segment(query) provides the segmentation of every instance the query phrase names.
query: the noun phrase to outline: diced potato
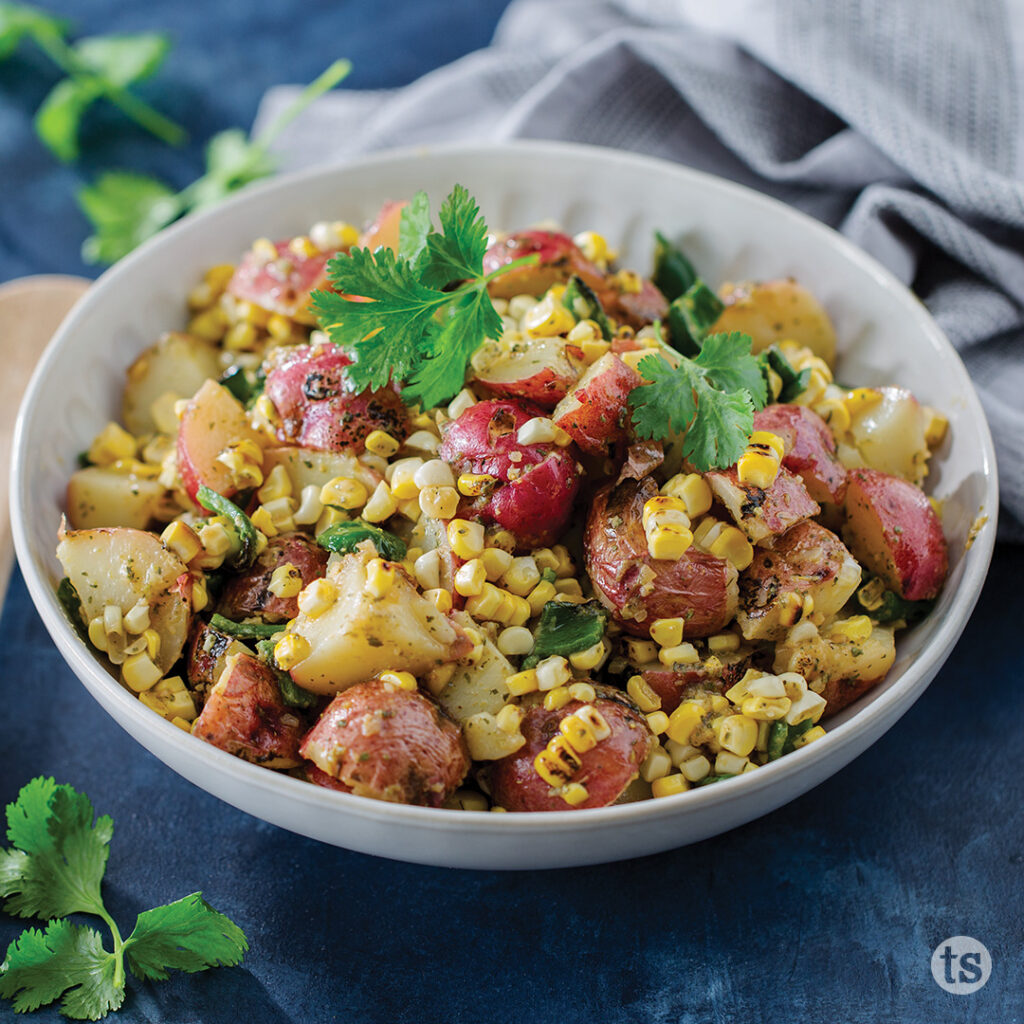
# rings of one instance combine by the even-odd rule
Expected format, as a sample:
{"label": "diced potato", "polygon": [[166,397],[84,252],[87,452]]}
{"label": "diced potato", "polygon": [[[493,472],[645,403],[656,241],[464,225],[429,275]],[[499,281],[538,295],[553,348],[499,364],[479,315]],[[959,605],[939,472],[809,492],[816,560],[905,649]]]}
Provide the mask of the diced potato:
{"label": "diced potato", "polygon": [[[506,679],[516,671],[486,634],[483,634],[482,653],[478,661],[472,664],[464,660],[459,663],[453,676],[438,697],[439,702],[454,719],[462,723],[473,716],[482,713],[494,715],[502,708],[508,696]],[[462,612],[455,617],[461,624],[472,625],[472,621]]]}
{"label": "diced potato", "polygon": [[67,493],[68,516],[73,529],[90,529],[100,527],[127,527],[144,530],[158,515],[166,495],[166,489],[155,480],[142,478],[96,466],[91,466],[76,471],[69,481]]}
{"label": "diced potato", "polygon": [[345,477],[360,480],[371,494],[381,479],[380,475],[360,462],[354,455],[346,453],[317,451],[310,449],[289,446],[269,448],[264,452],[264,472],[267,477],[276,465],[283,465],[292,483],[292,493],[297,499],[304,487],[314,485],[320,488],[329,481],[337,477]]}

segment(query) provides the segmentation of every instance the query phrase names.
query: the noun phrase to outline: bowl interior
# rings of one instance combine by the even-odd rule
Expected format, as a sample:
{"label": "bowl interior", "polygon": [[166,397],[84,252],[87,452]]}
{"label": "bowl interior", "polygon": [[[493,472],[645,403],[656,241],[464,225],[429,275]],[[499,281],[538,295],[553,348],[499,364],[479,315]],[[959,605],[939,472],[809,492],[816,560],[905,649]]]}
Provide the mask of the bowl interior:
{"label": "bowl interior", "polygon": [[[620,251],[623,262],[642,271],[650,270],[652,232],[658,228],[680,243],[708,282],[793,275],[812,289],[833,316],[840,341],[839,379],[858,384],[902,384],[949,416],[951,429],[929,475],[927,490],[943,501],[943,522],[950,549],[950,578],[933,615],[900,638],[896,665],[883,685],[832,721],[832,731],[912,677],[918,661],[946,623],[943,647],[951,647],[975,601],[990,557],[996,511],[995,471],[989,430],[962,363],[922,306],[884,270],[830,230],[758,194],[677,166],[620,153],[554,143],[481,148],[447,147],[384,155],[351,165],[279,179],[163,233],[104,275],[66,322],[43,357],[21,410],[13,468],[12,509],[18,555],[35,602],[66,653],[77,642],[63,618],[52,589],[61,575],[54,551],[66,484],[78,454],[109,419],[118,419],[125,368],[163,331],[184,327],[184,297],[208,265],[235,261],[255,236],[288,237],[321,219],[368,220],[383,202],[425,188],[435,209],[456,181],[470,189],[492,228],[517,228],[553,218],[571,233],[588,228],[602,232]],[[88,654],[73,666],[129,700]],[[980,511],[994,520],[971,550],[966,549],[968,534]],[[179,732],[173,743],[197,745]]]}

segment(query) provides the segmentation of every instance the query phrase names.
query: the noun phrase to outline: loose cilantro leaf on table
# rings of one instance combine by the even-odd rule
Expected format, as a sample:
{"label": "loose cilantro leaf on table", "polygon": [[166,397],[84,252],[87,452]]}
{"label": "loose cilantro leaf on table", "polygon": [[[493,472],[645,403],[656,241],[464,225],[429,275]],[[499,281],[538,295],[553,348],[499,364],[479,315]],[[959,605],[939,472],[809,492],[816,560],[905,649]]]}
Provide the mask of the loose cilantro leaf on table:
{"label": "loose cilantro leaf on table", "polygon": [[[108,815],[95,820],[93,807],[87,796],[47,778],[36,778],[23,787],[17,800],[7,807],[7,836],[12,848],[0,851],[0,891],[7,913],[51,919],[44,930],[29,928],[10,944],[0,968],[0,996],[12,1000],[16,1012],[29,1012],[60,999],[60,1012],[74,1019],[97,1020],[120,1007],[125,997],[125,963],[138,978],[164,980],[170,968],[193,973],[214,966],[238,964],[248,947],[244,934],[229,919],[208,905],[199,892],[140,914],[132,933],[125,940],[104,906],[100,890],[114,827]],[[70,913],[90,913],[104,920],[113,938],[113,950],[106,950],[100,931],[65,920]]]}
{"label": "loose cilantro leaf on table", "polygon": [[503,326],[486,290],[488,282],[514,268],[536,260],[536,256],[524,257],[485,276],[482,263],[487,244],[487,226],[474,199],[463,186],[457,184],[439,209],[440,232],[431,229],[426,194],[419,192],[401,214],[399,251],[358,249],[334,257],[327,266],[333,292],[314,291],[312,309],[333,341],[357,356],[347,373],[356,389],[385,387],[390,379],[406,381],[403,398],[428,408],[454,396],[461,389],[470,356],[486,338],[499,338]]}
{"label": "loose cilantro leaf on table", "polygon": [[681,357],[675,369],[662,355],[646,356],[639,364],[639,372],[649,382],[633,390],[629,397],[635,431],[638,437],[664,439],[667,432],[683,434],[682,455],[700,472],[733,465],[744,451],[753,427],[753,413],[765,405],[768,396],[759,360],[750,353],[751,340],[748,335],[734,332],[706,336],[697,355],[692,358]]}

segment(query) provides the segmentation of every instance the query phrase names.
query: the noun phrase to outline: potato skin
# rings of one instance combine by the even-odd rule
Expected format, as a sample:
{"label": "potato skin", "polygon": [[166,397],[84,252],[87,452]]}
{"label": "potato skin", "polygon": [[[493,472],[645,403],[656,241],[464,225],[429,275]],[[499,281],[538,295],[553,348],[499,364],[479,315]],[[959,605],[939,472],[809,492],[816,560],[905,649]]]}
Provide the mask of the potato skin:
{"label": "potato skin", "polygon": [[297,597],[281,598],[269,592],[268,587],[275,569],[289,563],[300,571],[303,587],[325,575],[328,553],[305,534],[294,532],[272,538],[251,568],[229,578],[218,604],[219,613],[234,620],[257,616],[267,623],[287,622],[298,614]]}
{"label": "potato skin", "polygon": [[534,758],[558,732],[559,722],[584,705],[574,700],[557,711],[548,711],[540,704],[527,708],[520,726],[527,743],[514,753],[494,763],[487,772],[493,802],[509,811],[565,811],[607,806],[615,802],[636,777],[653,744],[653,737],[644,717],[623,693],[611,687],[597,685],[598,697],[593,706],[603,715],[611,729],[611,734],[590,750],[580,755],[582,765],[572,780],[587,786],[588,798],[575,807],[565,802],[535,771]]}
{"label": "potato skin", "polygon": [[677,561],[650,558],[642,522],[643,503],[658,493],[657,484],[649,477],[641,481],[627,479],[598,491],[591,505],[584,536],[585,567],[598,597],[627,632],[644,637],[649,636],[651,623],[658,618],[683,617],[685,638],[704,637],[720,631],[732,620],[737,604],[736,569],[727,562],[692,547]]}
{"label": "potato skin", "polygon": [[727,509],[738,527],[745,532],[752,543],[770,546],[776,538],[782,535],[798,522],[818,515],[821,510],[819,505],[811,499],[801,479],[783,466],[779,470],[775,480],[767,489],[739,482],[736,466],[709,472],[703,475],[714,495]]}
{"label": "potato skin", "polygon": [[376,679],[357,684],[335,697],[302,742],[300,753],[325,773],[350,788],[355,794],[387,801],[436,807],[441,805],[461,783],[470,768],[470,757],[460,729],[434,701],[419,691],[408,691]]}
{"label": "potato skin", "polygon": [[308,309],[310,292],[315,289],[328,287],[326,265],[334,252],[319,252],[309,256],[299,255],[289,248],[290,239],[274,242],[278,257],[270,260],[251,250],[243,257],[227,287],[228,293],[241,300],[250,302],[272,313],[280,314],[309,324],[316,323]]}
{"label": "potato skin", "polygon": [[840,504],[845,496],[848,473],[836,456],[836,444],[831,431],[823,419],[813,411],[803,406],[788,404],[772,404],[754,414],[754,431],[771,431],[783,440],[786,450],[781,464],[791,472],[800,476],[811,498],[816,502]]}
{"label": "potato skin", "polygon": [[272,355],[268,366],[265,392],[281,418],[277,433],[280,442],[322,451],[364,450],[366,437],[375,430],[382,430],[403,441],[409,431],[407,411],[397,392],[391,387],[357,392],[345,373],[345,369],[351,362],[348,356],[334,345],[308,346],[282,347]]}
{"label": "potato skin", "polygon": [[712,675],[701,664],[681,671],[669,668],[645,668],[640,673],[643,679],[661,699],[661,710],[670,715],[682,701],[694,696],[711,693],[723,693],[740,680],[748,669],[753,666],[750,654],[722,666],[720,674]]}
{"label": "potato skin", "polygon": [[538,255],[537,264],[517,268],[497,278],[488,285],[488,291],[493,297],[510,298],[523,293],[540,297],[554,284],[568,282],[573,275],[577,275],[596,292],[605,287],[605,275],[598,267],[586,259],[571,237],[561,233],[543,230],[527,230],[503,237],[490,246],[483,258],[483,273],[488,274],[522,257]]}
{"label": "potato skin", "polygon": [[[186,672],[189,686],[193,689],[205,694],[217,683],[225,665],[228,654],[239,652],[245,645],[197,618],[193,623],[190,632],[186,654]],[[237,650],[231,650],[233,643]]]}
{"label": "potato skin", "polygon": [[642,378],[613,353],[608,352],[595,362],[557,405],[552,415],[555,423],[570,435],[583,452],[598,455],[607,454],[613,444],[624,441],[629,437],[630,413],[627,400],[630,392],[641,385]]}

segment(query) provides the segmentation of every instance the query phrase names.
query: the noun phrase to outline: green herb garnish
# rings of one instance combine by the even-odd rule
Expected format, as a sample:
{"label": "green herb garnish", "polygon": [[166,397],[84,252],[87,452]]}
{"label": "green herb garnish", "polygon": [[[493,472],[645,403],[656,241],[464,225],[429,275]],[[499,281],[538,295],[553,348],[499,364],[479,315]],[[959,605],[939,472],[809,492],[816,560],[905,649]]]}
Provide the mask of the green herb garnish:
{"label": "green herb garnish", "polygon": [[522,662],[523,669],[533,667],[541,660],[552,655],[565,656],[591,648],[603,638],[608,613],[596,600],[580,604],[551,601],[544,605],[535,635],[534,650]]}
{"label": "green herb garnish", "polygon": [[[61,999],[60,1012],[74,1019],[97,1020],[120,1007],[125,997],[126,966],[140,980],[165,980],[171,968],[193,973],[215,966],[239,964],[249,944],[236,924],[205,902],[199,892],[140,914],[130,935],[125,940],[103,904],[101,889],[114,825],[109,815],[95,819],[90,799],[69,786],[56,784],[52,778],[36,778],[23,787],[15,803],[7,805],[7,836],[12,848],[0,851],[0,895],[6,897],[4,909],[12,915],[50,920],[44,930],[28,928],[8,946],[0,971],[0,996],[12,1000],[15,1012],[28,1012]],[[76,913],[92,914],[104,920],[113,938],[113,950],[108,952],[98,929],[69,922],[66,916]]]}
{"label": "green herb garnish", "polygon": [[351,66],[345,59],[335,62],[300,94],[294,103],[256,139],[250,140],[241,129],[229,129],[216,134],[206,146],[206,173],[181,191],[176,192],[158,179],[125,171],[109,171],[78,193],[78,202],[95,231],[83,244],[83,259],[90,263],[111,263],[122,257],[155,233],[184,214],[210,206],[253,181],[268,176],[276,168],[269,152],[269,146],[285,126],[314,100],[337,84],[349,73]]}
{"label": "green herb garnish", "polygon": [[381,557],[393,561],[399,561],[405,558],[407,547],[405,543],[395,535],[361,519],[355,519],[335,524],[318,535],[316,539],[319,545],[329,551],[337,553],[352,552],[361,541],[369,540],[373,543]]}
{"label": "green herb garnish", "polygon": [[733,465],[744,451],[753,428],[753,413],[765,405],[767,398],[766,384],[757,357],[750,355],[751,340],[748,335],[734,332],[705,336],[701,349],[694,358],[680,357],[679,365],[673,368],[662,355],[647,356],[639,363],[639,372],[649,382],[633,390],[629,396],[635,433],[642,438],[664,439],[668,431],[683,434],[682,455],[700,472]]}
{"label": "green herb garnish", "polygon": [[[485,288],[490,281],[520,265],[536,261],[536,256],[525,257],[484,276],[483,259],[487,246],[487,226],[475,201],[461,184],[455,186],[438,211],[441,232],[432,230],[425,193],[418,193],[402,214],[399,251],[356,249],[334,256],[327,266],[333,291],[313,291],[312,308],[321,326],[335,343],[353,353],[356,359],[346,371],[356,390],[384,388],[392,379],[405,382],[402,399],[430,408],[454,396],[463,386],[466,366],[473,352],[488,338],[499,339],[503,325]],[[358,296],[369,301],[356,301],[346,296]]]}
{"label": "green herb garnish", "polygon": [[83,615],[81,601],[76,590],[68,577],[63,577],[58,585],[57,590],[57,596],[67,616],[78,634],[84,637],[87,631],[87,624]]}
{"label": "green herb garnish", "polygon": [[[880,596],[880,604],[877,604],[865,591],[867,584],[858,591],[858,601],[867,611],[870,617],[881,624],[902,620],[910,624],[926,617],[934,607],[935,603],[934,599],[911,601],[903,598],[891,590],[884,590]],[[869,608],[868,604],[875,605]]]}

